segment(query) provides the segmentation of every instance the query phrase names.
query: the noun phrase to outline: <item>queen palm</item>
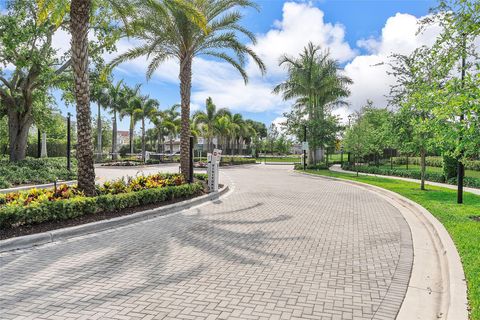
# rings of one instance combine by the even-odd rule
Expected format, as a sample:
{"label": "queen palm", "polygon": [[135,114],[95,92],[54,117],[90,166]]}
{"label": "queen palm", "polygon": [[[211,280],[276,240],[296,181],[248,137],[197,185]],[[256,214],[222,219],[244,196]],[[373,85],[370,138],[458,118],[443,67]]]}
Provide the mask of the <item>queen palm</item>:
{"label": "queen palm", "polygon": [[117,65],[124,61],[137,58],[141,56],[147,56],[150,60],[147,70],[147,78],[151,77],[160,64],[170,58],[178,59],[180,68],[179,72],[181,103],[181,170],[184,175],[188,175],[189,169],[190,102],[193,58],[199,55],[209,55],[229,63],[240,73],[247,83],[248,77],[244,69],[246,59],[249,55],[263,73],[266,67],[257,55],[246,45],[240,42],[238,35],[241,34],[247,36],[254,44],[256,40],[254,34],[239,24],[243,14],[236,9],[257,6],[249,0],[192,0],[188,1],[201,15],[205,20],[205,28],[200,27],[197,19],[192,19],[191,10],[186,10],[185,7],[168,5],[160,6],[158,1],[151,0],[143,2],[138,7],[142,20],[136,22],[136,30],[140,30],[134,36],[143,44],[130,50],[113,60],[112,65]]}
{"label": "queen palm", "polygon": [[112,155],[112,159],[117,159],[117,121],[117,115],[122,109],[124,101],[123,84],[123,80],[120,80],[116,85],[110,84],[105,90],[101,90],[98,97],[99,103],[109,109],[112,115],[112,149],[111,151]]}
{"label": "queen palm", "polygon": [[145,136],[146,129],[145,124],[145,120],[154,117],[157,111],[158,111],[159,103],[157,100],[149,98],[149,96],[138,96],[138,95],[131,99],[131,105],[134,109],[132,114],[135,120],[141,120],[141,126],[142,134],[141,138],[142,144],[142,162],[145,162],[146,156],[146,143]]}
{"label": "queen palm", "polygon": [[[328,52],[323,53],[319,47],[310,42],[304,49],[298,58],[294,58],[286,56],[282,57],[280,61],[280,65],[287,65],[288,77],[286,81],[276,86],[273,91],[276,93],[282,93],[284,100],[296,99],[295,104],[302,109],[302,113],[307,115],[309,121],[316,120],[324,120],[326,109],[341,105],[347,104],[343,99],[349,95],[348,85],[352,83],[351,79],[340,74],[337,62],[329,57]],[[314,145],[310,150],[309,162],[315,161]]]}
{"label": "queen palm", "polygon": [[204,137],[207,141],[207,152],[213,152],[213,146],[212,141],[216,134],[215,129],[215,123],[217,119],[224,114],[229,113],[228,109],[224,108],[217,109],[216,105],[213,102],[211,97],[206,99],[205,111],[200,110],[195,112],[192,118],[195,123],[201,126],[202,132]]}
{"label": "queen palm", "polygon": [[120,120],[127,116],[130,118],[129,125],[129,145],[130,153],[133,154],[134,152],[134,133],[135,125],[138,119],[135,118],[134,113],[138,106],[134,103],[139,97],[141,85],[137,84],[135,87],[131,88],[127,86],[124,86],[123,91],[123,98],[122,105],[120,113]]}
{"label": "queen palm", "polygon": [[163,111],[164,112],[164,117],[163,126],[166,130],[168,134],[170,146],[170,153],[172,159],[173,157],[173,143],[175,138],[178,134],[181,124],[180,114],[177,110],[181,107],[178,103]]}

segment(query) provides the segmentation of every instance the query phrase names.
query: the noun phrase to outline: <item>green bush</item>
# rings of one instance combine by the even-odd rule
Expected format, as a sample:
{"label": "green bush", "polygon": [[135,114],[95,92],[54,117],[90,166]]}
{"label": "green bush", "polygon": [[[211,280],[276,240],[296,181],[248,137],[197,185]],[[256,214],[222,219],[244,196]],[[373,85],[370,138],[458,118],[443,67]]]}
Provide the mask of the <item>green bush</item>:
{"label": "green bush", "polygon": [[0,188],[7,188],[15,185],[37,183],[50,183],[57,179],[64,180],[71,180],[76,178],[76,159],[72,159],[71,163],[72,167],[72,171],[68,171],[66,167],[66,158],[26,158],[25,160],[14,162],[10,162],[5,159],[0,159]]}
{"label": "green bush", "polygon": [[222,166],[227,165],[233,165],[250,164],[254,164],[256,163],[256,159],[252,158],[232,157],[226,157],[222,156],[220,161],[220,165]]}
{"label": "green bush", "polygon": [[[343,169],[352,171],[356,171],[373,174],[402,177],[420,180],[421,178],[421,172],[418,170],[392,169],[387,169],[370,166],[356,166],[356,167],[344,164]],[[425,175],[425,180],[442,183],[446,183],[456,185],[456,177],[451,178],[447,180],[444,175],[439,173],[427,172]],[[480,188],[480,178],[464,177],[464,186],[467,187]]]}
{"label": "green bush", "polygon": [[[309,170],[324,170],[328,169],[328,168],[325,163],[320,163],[315,165],[311,164],[306,166],[306,169]],[[304,167],[302,163],[295,163],[294,168],[296,170],[303,170]]]}
{"label": "green bush", "polygon": [[43,202],[35,205],[23,206],[4,206],[0,208],[0,228],[10,228],[22,225],[30,225],[48,221],[57,221],[69,219],[89,214],[103,212],[111,212],[142,205],[153,204],[199,194],[204,187],[201,183],[177,185],[150,189],[127,193],[102,195],[94,197],[77,197],[63,200]]}
{"label": "green bush", "polygon": [[[436,156],[426,157],[426,165],[432,167],[443,167],[444,162],[442,157]],[[468,160],[464,162],[465,166],[465,169],[468,170],[480,171],[480,160]],[[407,158],[402,156],[403,157],[393,157],[392,160],[393,163],[399,165],[405,165]],[[408,163],[414,165],[420,165],[420,157],[408,157]]]}
{"label": "green bush", "polygon": [[443,157],[443,173],[447,181],[448,180],[457,176],[457,174],[458,162],[456,158],[446,155],[444,156]]}

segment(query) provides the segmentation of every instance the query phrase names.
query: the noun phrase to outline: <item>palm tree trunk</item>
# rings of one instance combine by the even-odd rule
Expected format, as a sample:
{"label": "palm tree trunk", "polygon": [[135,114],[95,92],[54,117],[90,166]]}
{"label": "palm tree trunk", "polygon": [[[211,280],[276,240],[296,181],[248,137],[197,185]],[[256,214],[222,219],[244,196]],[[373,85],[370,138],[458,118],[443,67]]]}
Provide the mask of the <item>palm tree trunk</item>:
{"label": "palm tree trunk", "polygon": [[134,152],[134,143],[133,139],[134,139],[133,135],[134,127],[134,118],[133,114],[131,115],[130,116],[130,120],[129,135],[130,153],[133,154]]}
{"label": "palm tree trunk", "polygon": [[117,153],[116,155],[117,149],[117,121],[116,110],[113,110],[112,127],[112,160],[116,160],[117,158]]}
{"label": "palm tree trunk", "polygon": [[88,33],[91,3],[91,0],[72,0],[71,3],[70,17],[71,21],[70,25],[72,38],[71,42],[72,52],[72,64],[74,73],[75,91],[77,117],[77,148],[78,186],[87,196],[91,196],[95,195],[95,173],[94,169],[91,125],[91,119],[89,89],[88,62]]}
{"label": "palm tree trunk", "polygon": [[181,109],[181,124],[180,147],[180,162],[181,172],[185,178],[188,178],[190,167],[189,153],[190,143],[190,98],[191,94],[192,64],[192,57],[188,53],[184,53],[180,61],[180,72],[179,76],[180,80]]}
{"label": "palm tree trunk", "polygon": [[142,119],[142,162],[145,162],[146,154],[145,136],[145,120],[143,116]]}

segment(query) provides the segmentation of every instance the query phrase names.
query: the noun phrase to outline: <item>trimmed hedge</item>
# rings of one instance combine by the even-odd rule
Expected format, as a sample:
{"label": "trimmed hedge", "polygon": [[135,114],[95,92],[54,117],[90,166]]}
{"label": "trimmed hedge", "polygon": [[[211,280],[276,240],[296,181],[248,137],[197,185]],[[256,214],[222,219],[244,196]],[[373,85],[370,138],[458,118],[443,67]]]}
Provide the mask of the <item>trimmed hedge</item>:
{"label": "trimmed hedge", "polygon": [[[436,156],[426,157],[426,165],[432,167],[443,167],[444,163],[442,157]],[[465,163],[465,169],[468,170],[480,171],[480,160],[467,160]],[[392,163],[399,165],[405,165],[407,157],[401,156],[403,157],[392,157]],[[420,165],[420,157],[408,157],[408,163],[414,165]]]}
{"label": "trimmed hedge", "polygon": [[72,166],[71,171],[68,171],[66,167],[67,163],[66,158],[29,158],[16,162],[10,162],[5,159],[0,159],[0,188],[8,188],[13,185],[17,185],[35,183],[50,183],[57,179],[66,180],[72,180],[76,178],[76,159],[72,158],[71,164]]}
{"label": "trimmed hedge", "polygon": [[[324,163],[320,163],[315,165],[311,164],[306,166],[306,169],[309,170],[325,170],[329,168]],[[303,168],[304,168],[302,163],[295,163],[294,168],[294,170],[303,170]]]}
{"label": "trimmed hedge", "polygon": [[[415,179],[420,180],[421,178],[421,172],[418,170],[392,169],[379,168],[372,166],[353,166],[344,164],[343,169],[351,171],[358,171],[364,173],[376,174],[380,175],[395,176]],[[440,173],[426,172],[425,175],[425,180],[442,183],[446,183],[456,185],[456,178],[452,178],[447,180],[444,175]],[[467,187],[480,188],[480,179],[476,178],[466,177],[464,179],[464,186]]]}
{"label": "trimmed hedge", "polygon": [[200,194],[203,189],[203,184],[197,183],[148,189],[135,192],[131,192],[112,195],[113,194],[104,195],[93,197],[78,197],[56,201],[39,203],[35,205],[23,206],[5,206],[0,209],[0,228],[10,228],[22,225],[36,224],[48,221],[57,221],[69,219],[89,214],[104,212],[111,212],[143,205],[159,203],[176,199]]}

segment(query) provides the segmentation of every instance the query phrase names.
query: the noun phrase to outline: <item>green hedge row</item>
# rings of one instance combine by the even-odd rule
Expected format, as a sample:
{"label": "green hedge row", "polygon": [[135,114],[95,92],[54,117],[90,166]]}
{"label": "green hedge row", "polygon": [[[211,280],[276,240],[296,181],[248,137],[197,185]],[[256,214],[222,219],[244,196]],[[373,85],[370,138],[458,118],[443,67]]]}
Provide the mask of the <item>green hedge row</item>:
{"label": "green hedge row", "polygon": [[111,212],[133,207],[150,204],[159,203],[171,200],[200,194],[203,188],[202,183],[195,183],[176,186],[163,187],[113,195],[112,194],[93,197],[78,197],[70,199],[41,203],[35,206],[7,206],[0,208],[0,228],[10,228],[22,225],[29,225],[49,221],[57,221],[69,219],[89,214],[101,212]]}
{"label": "green hedge row", "polygon": [[0,188],[8,188],[14,185],[37,183],[50,183],[57,179],[64,180],[72,180],[76,178],[76,159],[72,159],[71,163],[72,167],[71,171],[67,170],[66,158],[29,158],[16,162],[10,162],[6,159],[0,159]]}
{"label": "green hedge row", "polygon": [[[324,163],[320,163],[315,165],[311,164],[306,166],[306,169],[309,170],[325,170],[329,168]],[[304,167],[302,163],[295,163],[294,168],[296,170],[303,170]]]}
{"label": "green hedge row", "polygon": [[[443,167],[443,158],[438,156],[434,156],[432,157],[426,157],[426,165],[433,167]],[[465,163],[465,169],[469,170],[480,171],[480,160],[467,160]],[[407,157],[392,157],[392,163],[400,165],[406,165],[407,161]],[[420,165],[420,157],[408,157],[408,163],[414,165]]]}
{"label": "green hedge row", "polygon": [[[343,169],[347,170],[363,172],[364,173],[377,174],[382,175],[395,176],[416,179],[421,180],[421,172],[418,170],[392,169],[379,168],[372,166],[356,166],[356,167],[344,164]],[[447,180],[443,174],[441,173],[426,172],[425,177],[426,180],[434,182],[445,183],[456,185],[456,178],[452,178]],[[464,186],[476,188],[480,188],[480,179],[476,178],[466,177],[464,179]]]}

